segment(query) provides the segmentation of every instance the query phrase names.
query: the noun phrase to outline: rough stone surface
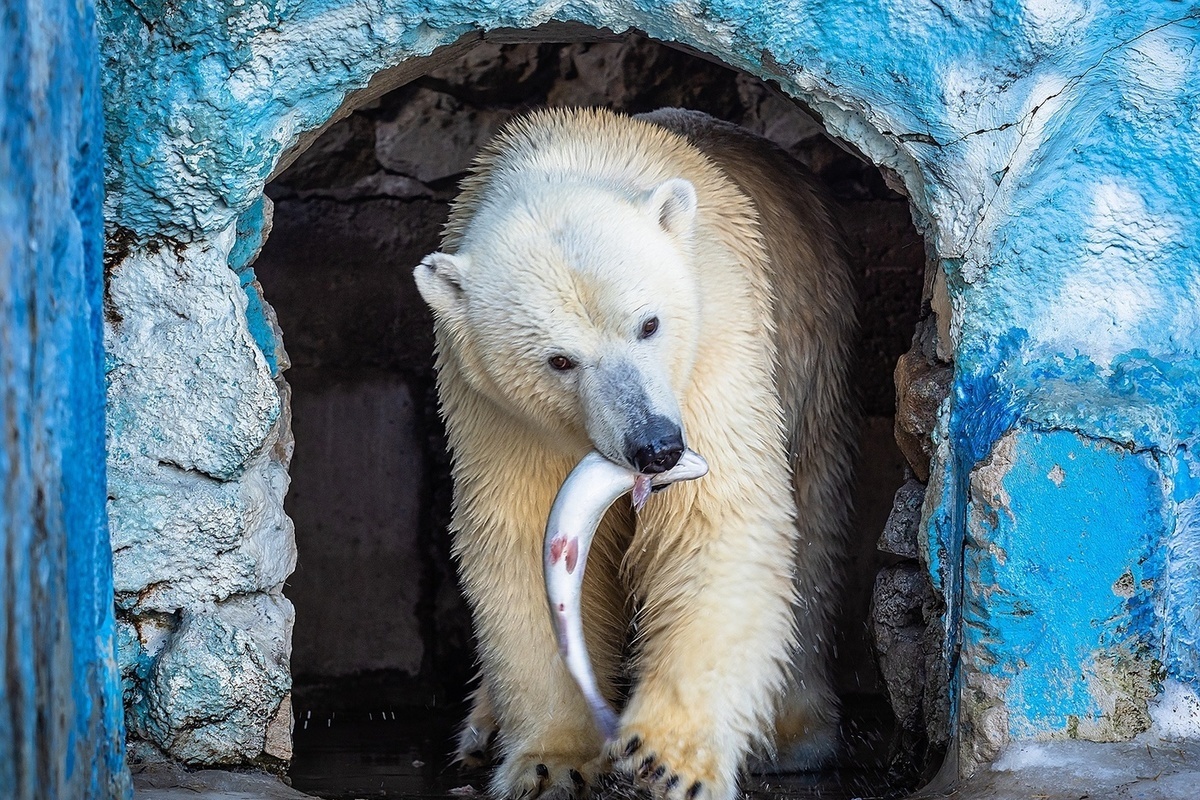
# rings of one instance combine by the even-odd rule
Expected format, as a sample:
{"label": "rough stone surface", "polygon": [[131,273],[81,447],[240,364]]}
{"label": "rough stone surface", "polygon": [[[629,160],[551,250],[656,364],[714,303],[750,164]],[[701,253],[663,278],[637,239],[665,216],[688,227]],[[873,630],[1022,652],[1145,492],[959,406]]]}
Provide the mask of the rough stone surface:
{"label": "rough stone surface", "polygon": [[[109,519],[113,552],[113,579],[120,621],[119,652],[130,736],[146,739],[176,758],[192,763],[234,763],[256,759],[263,753],[267,722],[290,687],[287,653],[290,648],[291,606],[275,595],[296,564],[293,528],[283,509],[290,452],[285,384],[273,377],[260,338],[251,329],[255,308],[269,332],[270,306],[251,306],[257,290],[246,293],[230,261],[253,259],[257,245],[231,227],[208,244],[188,246],[155,240],[135,247],[120,233],[110,233],[106,315]],[[277,643],[252,649],[248,642],[281,637]],[[272,361],[286,360],[286,354],[270,346]],[[259,225],[269,229],[269,207]]]}
{"label": "rough stone surface", "polygon": [[896,396],[895,434],[897,442],[918,479],[923,482],[928,482],[933,448],[930,436],[936,424],[939,408],[949,395],[954,373],[951,366],[931,361],[915,346],[899,358],[896,364],[894,375]]}
{"label": "rough stone surface", "polygon": [[246,318],[246,299],[228,262],[235,234],[232,225],[210,243],[189,246],[154,242],[125,256],[110,272],[107,285],[109,318],[105,339],[107,358],[109,450],[111,463],[120,467],[142,459],[223,482],[240,477],[252,455],[260,451],[280,412],[279,397],[262,354],[250,334]]}
{"label": "rough stone surface", "polygon": [[140,765],[133,772],[134,800],[310,800],[310,796],[295,790],[284,784],[277,776],[260,772],[234,772],[219,770],[187,770],[174,763]]}
{"label": "rough stone surface", "polygon": [[919,555],[918,538],[922,507],[925,495],[925,486],[920,482],[910,478],[895,492],[892,508],[877,547],[884,552],[915,560]]}
{"label": "rough stone surface", "polygon": [[876,578],[870,614],[873,638],[880,672],[896,721],[889,757],[890,783],[896,788],[914,788],[930,776],[929,770],[940,766],[939,747],[944,749],[945,742],[930,742],[925,705],[929,684],[927,665],[930,644],[927,634],[929,623],[936,618],[936,606],[926,570],[913,559],[880,570]]}
{"label": "rough stone surface", "polygon": [[473,156],[511,115],[499,110],[469,108],[450,94],[418,88],[398,110],[394,117],[381,121],[376,127],[375,151],[380,165],[389,170],[411,176],[422,183],[432,183],[462,174],[468,167]]}
{"label": "rough stone surface", "polygon": [[184,763],[199,764],[239,763],[257,758],[263,753],[268,729],[290,687],[288,663],[293,612],[290,603],[280,595],[257,594],[237,597],[207,608],[182,612],[180,625],[155,658],[140,694],[134,701],[133,731]]}
{"label": "rough stone surface", "polygon": [[293,569],[295,560],[291,521],[284,515],[281,500],[289,479],[282,465],[264,458],[237,481],[220,482],[169,467],[114,471],[110,483],[110,518],[113,531],[114,582],[119,608],[130,612],[159,611],[170,612],[198,601],[221,600],[234,594],[261,591],[279,586]]}

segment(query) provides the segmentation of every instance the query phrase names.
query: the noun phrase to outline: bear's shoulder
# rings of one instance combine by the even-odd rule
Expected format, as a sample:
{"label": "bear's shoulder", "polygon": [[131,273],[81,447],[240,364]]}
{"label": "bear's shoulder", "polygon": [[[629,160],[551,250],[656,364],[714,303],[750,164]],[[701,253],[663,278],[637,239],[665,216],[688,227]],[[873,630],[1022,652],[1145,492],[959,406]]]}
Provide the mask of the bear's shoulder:
{"label": "bear's shoulder", "polygon": [[569,179],[592,182],[635,197],[670,178],[683,177],[694,183],[698,193],[736,203],[728,177],[685,135],[653,119],[633,117],[598,108],[582,109],[542,109],[518,118],[507,124],[477,156],[453,206],[443,236],[443,246],[452,253],[457,247],[467,226],[486,199],[500,191],[544,181]]}

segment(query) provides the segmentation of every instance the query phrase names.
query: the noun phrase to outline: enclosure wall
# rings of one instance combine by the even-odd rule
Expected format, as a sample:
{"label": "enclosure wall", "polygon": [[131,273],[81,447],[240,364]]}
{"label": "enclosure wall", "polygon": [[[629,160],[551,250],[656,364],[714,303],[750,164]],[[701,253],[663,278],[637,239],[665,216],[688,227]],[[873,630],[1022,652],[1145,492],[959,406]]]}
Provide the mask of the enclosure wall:
{"label": "enclosure wall", "polygon": [[[1200,621],[1194,611],[1200,555],[1200,314],[1200,209],[1200,103],[1197,11],[1185,3],[1018,0],[989,4],[927,0],[683,3],[407,2],[403,0],[316,0],[296,4],[251,0],[239,6],[182,0],[155,19],[117,0],[103,4],[112,303],[108,320],[110,461],[118,583],[129,619],[125,674],[147,703],[132,719],[171,753],[195,760],[240,760],[270,749],[270,732],[286,718],[286,651],[271,644],[286,634],[291,612],[275,591],[291,568],[290,533],[279,512],[287,457],[286,390],[276,380],[283,350],[246,265],[264,231],[263,187],[268,177],[337,116],[420,73],[413,59],[476,40],[488,29],[532,27],[555,18],[677,41],[772,81],[819,113],[828,132],[852,144],[904,187],[938,268],[929,293],[937,325],[930,352],[954,362],[953,386],[933,432],[921,556],[945,604],[942,663],[955,669],[950,697],[966,773],[1012,742],[1040,738],[1126,739],[1141,732],[1200,737]],[[246,679],[169,695],[159,691],[199,657]],[[192,708],[256,711],[202,737],[188,723]]]}
{"label": "enclosure wall", "polygon": [[0,796],[14,800],[49,798],[123,798],[129,793],[122,748],[121,704],[114,657],[111,560],[105,514],[101,252],[102,130],[93,3],[64,0],[12,0],[0,17],[0,425],[0,668],[5,682],[0,693]]}

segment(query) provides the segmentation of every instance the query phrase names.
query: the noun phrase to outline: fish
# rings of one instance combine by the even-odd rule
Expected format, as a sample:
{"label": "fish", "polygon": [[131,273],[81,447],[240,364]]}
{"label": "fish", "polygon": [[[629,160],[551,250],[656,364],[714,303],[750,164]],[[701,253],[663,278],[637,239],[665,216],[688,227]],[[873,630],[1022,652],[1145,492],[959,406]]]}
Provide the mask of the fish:
{"label": "fish", "polygon": [[631,492],[634,511],[639,511],[651,492],[676,482],[701,478],[709,472],[708,464],[702,456],[688,448],[671,470],[652,475],[644,475],[612,461],[594,450],[584,456],[563,482],[553,504],[547,520],[543,549],[545,587],[560,655],[585,698],[597,727],[608,741],[616,737],[617,716],[599,691],[584,639],[581,606],[582,587],[588,553],[597,528],[608,508],[621,496]]}

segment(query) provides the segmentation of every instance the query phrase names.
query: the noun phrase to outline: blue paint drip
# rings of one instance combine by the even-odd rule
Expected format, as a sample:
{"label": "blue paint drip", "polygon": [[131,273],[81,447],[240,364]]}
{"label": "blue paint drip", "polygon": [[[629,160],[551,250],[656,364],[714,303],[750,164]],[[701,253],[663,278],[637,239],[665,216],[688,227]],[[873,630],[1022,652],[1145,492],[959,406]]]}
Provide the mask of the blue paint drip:
{"label": "blue paint drip", "polygon": [[265,198],[261,197],[238,217],[235,230],[236,239],[228,260],[229,266],[238,274],[240,283],[247,299],[246,319],[250,333],[268,363],[272,376],[279,375],[277,353],[278,343],[274,328],[267,318],[260,291],[254,284],[256,278],[252,264],[263,244],[266,219]]}

